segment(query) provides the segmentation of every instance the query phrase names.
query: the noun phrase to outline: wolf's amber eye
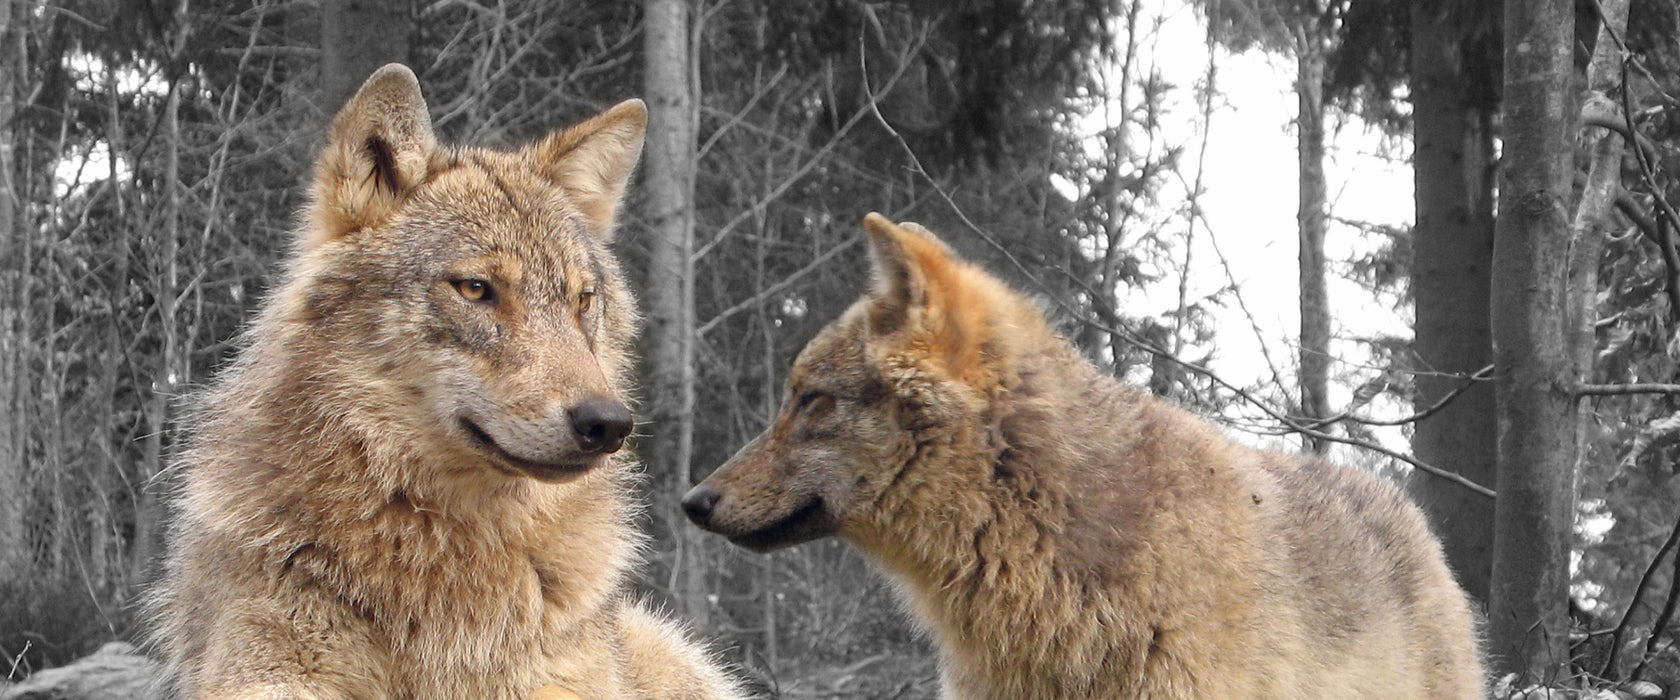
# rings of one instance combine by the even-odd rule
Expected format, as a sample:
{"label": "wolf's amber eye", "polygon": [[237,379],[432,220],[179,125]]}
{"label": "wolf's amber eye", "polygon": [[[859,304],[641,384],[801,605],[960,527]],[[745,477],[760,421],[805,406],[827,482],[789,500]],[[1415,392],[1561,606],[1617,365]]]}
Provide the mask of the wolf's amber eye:
{"label": "wolf's amber eye", "polygon": [[595,287],[586,287],[579,292],[578,299],[578,303],[580,312],[587,312],[591,310],[594,300],[597,295]]}
{"label": "wolf's amber eye", "polygon": [[796,412],[808,414],[817,414],[833,406],[834,399],[832,395],[821,391],[807,391],[799,394],[796,399]]}
{"label": "wolf's amber eye", "polygon": [[476,302],[493,300],[494,296],[493,290],[489,282],[481,279],[470,279],[455,280],[454,285],[458,292],[467,300]]}

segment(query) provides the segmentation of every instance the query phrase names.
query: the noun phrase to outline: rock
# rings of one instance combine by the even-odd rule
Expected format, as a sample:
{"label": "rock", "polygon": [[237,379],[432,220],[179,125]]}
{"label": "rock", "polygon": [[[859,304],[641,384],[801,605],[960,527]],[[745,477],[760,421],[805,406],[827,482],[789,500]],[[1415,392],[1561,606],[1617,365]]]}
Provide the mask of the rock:
{"label": "rock", "polygon": [[158,665],[138,652],[133,645],[122,642],[109,642],[91,655],[61,667],[36,672],[21,682],[8,687],[0,687],[0,700],[145,700],[154,697],[153,684],[159,672]]}

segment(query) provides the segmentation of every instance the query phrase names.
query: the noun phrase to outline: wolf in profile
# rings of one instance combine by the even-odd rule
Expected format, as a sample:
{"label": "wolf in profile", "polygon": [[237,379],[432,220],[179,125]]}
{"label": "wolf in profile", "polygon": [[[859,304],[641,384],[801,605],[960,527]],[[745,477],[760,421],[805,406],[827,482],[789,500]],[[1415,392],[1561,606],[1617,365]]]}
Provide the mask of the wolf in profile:
{"label": "wolf in profile", "polygon": [[624,400],[631,370],[630,348],[638,321],[633,299],[609,246],[620,198],[640,153],[646,121],[645,106],[632,100],[513,152],[437,144],[415,74],[395,63],[376,71],[336,116],[316,170],[305,220],[281,282],[248,331],[245,349],[198,404],[183,465],[166,573],[150,603],[156,643],[171,670],[171,698],[472,700],[544,697],[722,699],[740,695],[724,671],[681,627],[635,602],[627,587],[642,542],[632,527],[631,466],[618,450],[634,424]]}
{"label": "wolf in profile", "polygon": [[895,579],[916,617],[932,632],[940,654],[945,698],[969,700],[1111,698],[1469,699],[1482,697],[1483,682],[1472,614],[1419,510],[1380,480],[1326,463],[1243,447],[1195,416],[1103,374],[1056,334],[1035,304],[958,256],[927,230],[872,214],[863,221],[873,252],[875,288],[808,343],[790,370],[782,407],[770,427],[686,495],[683,505],[693,522],[759,551],[835,534],[855,545]]}

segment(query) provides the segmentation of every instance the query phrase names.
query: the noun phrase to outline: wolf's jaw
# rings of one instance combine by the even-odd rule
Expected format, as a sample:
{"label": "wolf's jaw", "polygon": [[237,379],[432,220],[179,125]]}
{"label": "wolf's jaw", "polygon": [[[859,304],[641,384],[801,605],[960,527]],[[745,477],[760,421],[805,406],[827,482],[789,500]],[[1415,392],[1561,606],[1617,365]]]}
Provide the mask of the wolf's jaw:
{"label": "wolf's jaw", "polygon": [[512,454],[500,446],[491,435],[470,418],[464,416],[459,419],[460,426],[479,450],[487,456],[492,467],[501,472],[517,476],[528,476],[545,482],[556,483],[573,480],[588,471],[600,460],[592,458],[573,462],[541,462],[525,459]]}
{"label": "wolf's jaw", "polygon": [[734,544],[759,552],[766,552],[825,537],[835,533],[832,517],[828,514],[820,497],[814,497],[785,517],[765,527],[749,532],[737,534],[722,533]]}

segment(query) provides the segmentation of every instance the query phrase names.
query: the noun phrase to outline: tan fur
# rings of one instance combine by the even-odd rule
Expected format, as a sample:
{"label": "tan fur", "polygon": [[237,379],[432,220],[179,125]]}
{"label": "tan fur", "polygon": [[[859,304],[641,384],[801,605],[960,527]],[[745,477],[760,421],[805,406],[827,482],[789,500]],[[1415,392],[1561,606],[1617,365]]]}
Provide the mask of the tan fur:
{"label": "tan fur", "polygon": [[319,162],[306,223],[281,284],[248,331],[247,348],[200,402],[185,458],[168,570],[151,603],[156,642],[172,669],[173,698],[517,699],[543,692],[550,698],[735,698],[738,689],[679,625],[644,609],[628,593],[628,575],[642,544],[631,523],[630,460],[615,450],[630,424],[625,406],[636,323],[633,300],[609,247],[614,212],[641,149],[646,110],[635,100],[515,152],[437,146],[418,84],[409,69],[392,64],[375,73],[337,117]]}
{"label": "tan fur", "polygon": [[696,522],[749,547],[768,549],[834,533],[854,543],[898,581],[917,618],[932,631],[941,654],[945,697],[962,699],[1153,698],[1481,698],[1483,681],[1470,610],[1421,514],[1390,486],[1361,473],[1316,461],[1245,448],[1196,417],[1101,373],[1055,333],[1034,304],[960,258],[925,230],[871,215],[864,220],[874,251],[876,288],[810,342],[790,370],[787,398],[773,426],[688,494],[684,505]]}
{"label": "tan fur", "polygon": [[557,686],[550,686],[539,688],[528,700],[582,700],[581,697],[567,689]]}

